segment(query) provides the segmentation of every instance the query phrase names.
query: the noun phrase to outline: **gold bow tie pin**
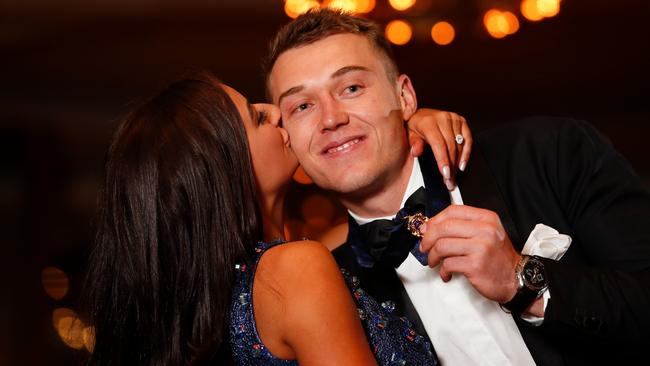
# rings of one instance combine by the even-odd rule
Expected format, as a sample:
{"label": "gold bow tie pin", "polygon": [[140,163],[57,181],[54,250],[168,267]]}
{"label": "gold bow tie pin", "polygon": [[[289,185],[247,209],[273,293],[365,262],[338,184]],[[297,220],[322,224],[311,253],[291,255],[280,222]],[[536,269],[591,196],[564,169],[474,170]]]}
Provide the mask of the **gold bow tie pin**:
{"label": "gold bow tie pin", "polygon": [[415,214],[407,216],[405,218],[407,224],[407,228],[411,234],[422,239],[423,235],[420,230],[421,226],[427,222],[430,219],[421,213],[419,212]]}

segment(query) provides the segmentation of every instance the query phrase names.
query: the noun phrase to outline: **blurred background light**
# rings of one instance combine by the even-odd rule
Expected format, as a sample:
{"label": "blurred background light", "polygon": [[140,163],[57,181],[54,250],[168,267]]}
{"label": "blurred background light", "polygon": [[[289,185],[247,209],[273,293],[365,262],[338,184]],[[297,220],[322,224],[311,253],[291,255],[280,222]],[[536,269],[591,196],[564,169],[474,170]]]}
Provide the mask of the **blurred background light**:
{"label": "blurred background light", "polygon": [[84,340],[84,330],[86,326],[79,318],[75,312],[67,308],[59,308],[54,310],[53,315],[53,324],[61,340],[69,347],[78,350],[84,348],[85,343]]}
{"label": "blurred background light", "polygon": [[523,16],[527,19],[531,21],[538,21],[544,18],[540,13],[537,6],[537,0],[523,0],[521,3],[520,9]]}
{"label": "blurred background light", "polygon": [[357,12],[360,13],[368,13],[374,10],[374,9],[376,5],[376,0],[358,0],[356,1],[357,5]]}
{"label": "blurred background light", "polygon": [[386,38],[392,43],[396,45],[403,45],[409,42],[412,36],[413,31],[411,25],[407,22],[403,20],[393,20],[386,25],[385,32]]}
{"label": "blurred background light", "polygon": [[82,333],[82,338],[84,346],[91,354],[94,348],[94,328],[90,326],[85,326]]}
{"label": "blurred background light", "polygon": [[341,10],[345,12],[356,13],[358,12],[357,1],[353,0],[331,0],[324,3],[324,6],[333,9],[337,9]]}
{"label": "blurred background light", "polygon": [[560,10],[560,0],[523,0],[521,3],[520,9],[523,16],[527,19],[531,21],[538,21],[544,18],[552,17],[558,14]]}
{"label": "blurred background light", "polygon": [[389,3],[395,10],[402,11],[406,10],[410,8],[415,4],[416,0],[389,0]]}
{"label": "blurred background light", "polygon": [[517,17],[512,13],[507,11],[503,11],[492,9],[485,13],[483,20],[484,20],[484,25],[489,34],[493,37],[498,39],[514,33],[519,29],[519,23]]}
{"label": "blurred background light", "polygon": [[538,11],[541,16],[546,17],[552,17],[558,14],[560,10],[560,0],[536,0],[536,6]]}
{"label": "blurred background light", "polygon": [[285,12],[289,17],[294,18],[304,13],[313,8],[319,8],[320,4],[317,0],[286,0],[284,7]]}
{"label": "blurred background light", "polygon": [[508,25],[508,29],[507,34],[509,35],[513,34],[519,30],[519,22],[517,17],[514,13],[507,11],[501,13],[501,16],[505,18],[506,22]]}
{"label": "blurred background light", "polygon": [[445,21],[435,23],[431,30],[431,36],[434,42],[440,45],[447,45],[454,41],[455,35],[455,29],[450,23]]}
{"label": "blurred background light", "polygon": [[61,270],[55,267],[47,267],[42,270],[41,275],[42,284],[44,289],[48,296],[55,300],[60,300],[64,298],[68,291],[69,285],[69,281],[67,275]]}

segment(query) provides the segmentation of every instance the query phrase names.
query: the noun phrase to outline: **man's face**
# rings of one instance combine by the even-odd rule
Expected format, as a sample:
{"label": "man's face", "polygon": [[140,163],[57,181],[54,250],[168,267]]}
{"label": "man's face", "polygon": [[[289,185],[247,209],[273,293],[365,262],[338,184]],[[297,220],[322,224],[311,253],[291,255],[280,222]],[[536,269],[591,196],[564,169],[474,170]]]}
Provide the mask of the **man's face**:
{"label": "man's face", "polygon": [[269,87],[273,100],[281,109],[283,124],[289,134],[292,147],[307,174],[321,187],[344,194],[368,194],[385,188],[399,177],[408,154],[408,144],[403,123],[415,109],[415,96],[407,76],[401,76],[395,80],[389,80],[385,66],[385,59],[366,38],[353,34],[341,34],[331,36],[311,44],[286,51],[276,61],[269,77]]}

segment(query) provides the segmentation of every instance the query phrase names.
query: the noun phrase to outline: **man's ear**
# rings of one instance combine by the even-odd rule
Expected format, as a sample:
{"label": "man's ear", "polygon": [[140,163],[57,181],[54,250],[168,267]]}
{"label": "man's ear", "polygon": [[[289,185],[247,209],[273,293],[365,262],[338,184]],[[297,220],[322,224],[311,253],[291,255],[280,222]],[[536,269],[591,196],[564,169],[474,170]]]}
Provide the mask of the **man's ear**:
{"label": "man's ear", "polygon": [[401,74],[398,78],[397,84],[403,117],[404,120],[409,120],[414,113],[416,112],[417,108],[417,99],[415,91],[409,77],[405,74]]}

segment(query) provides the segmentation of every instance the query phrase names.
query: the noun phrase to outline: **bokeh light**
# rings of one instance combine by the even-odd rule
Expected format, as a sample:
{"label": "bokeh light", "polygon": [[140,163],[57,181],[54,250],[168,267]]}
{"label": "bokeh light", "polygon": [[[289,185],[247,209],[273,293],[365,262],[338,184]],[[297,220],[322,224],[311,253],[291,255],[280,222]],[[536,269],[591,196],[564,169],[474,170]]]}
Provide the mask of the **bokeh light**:
{"label": "bokeh light", "polygon": [[514,33],[519,29],[519,23],[517,17],[513,13],[506,11],[501,11],[493,9],[485,13],[484,18],[484,24],[486,29],[491,36],[495,38],[501,38]]}
{"label": "bokeh light", "polygon": [[558,14],[560,10],[560,0],[523,0],[521,3],[520,9],[523,16],[527,19],[531,21],[538,21],[544,18],[552,17]]}
{"label": "bokeh light", "polygon": [[410,24],[403,20],[393,20],[386,25],[385,32],[386,38],[392,43],[398,45],[403,45],[409,42],[412,36],[412,28]]}
{"label": "bokeh light", "polygon": [[560,9],[560,0],[537,0],[536,5],[539,12],[543,17],[552,17],[558,14]]}
{"label": "bokeh light", "polygon": [[376,0],[358,0],[356,1],[357,5],[357,12],[360,13],[368,13],[375,9],[376,4]]}
{"label": "bokeh light", "polygon": [[54,328],[57,328],[58,326],[59,321],[63,318],[68,317],[76,317],[76,313],[72,310],[67,308],[58,308],[53,311],[52,317],[52,321]]}
{"label": "bokeh light", "polygon": [[43,287],[48,296],[55,300],[60,300],[64,298],[68,291],[69,285],[69,281],[67,275],[61,270],[55,267],[47,267],[42,270],[41,277]]}
{"label": "bokeh light", "polygon": [[376,4],[376,0],[328,0],[323,3],[323,6],[328,7],[334,9],[338,9],[342,10],[346,12],[355,13],[368,13],[375,9]]}
{"label": "bokeh light", "polygon": [[308,184],[312,184],[313,182],[309,176],[305,173],[302,167],[303,166],[299,166],[293,176],[294,181],[298,182],[298,183],[307,185]]}
{"label": "bokeh light", "polygon": [[440,45],[447,45],[451,43],[455,37],[455,32],[454,28],[450,23],[443,21],[437,23],[432,27],[431,32],[431,36],[434,42]]}
{"label": "bokeh light", "polygon": [[517,16],[513,13],[508,11],[500,13],[502,14],[502,15],[505,19],[508,25],[508,35],[513,34],[519,30],[519,22]]}
{"label": "bokeh light", "polygon": [[331,0],[324,3],[324,6],[333,9],[337,9],[345,12],[356,13],[357,11],[357,2],[354,0]]}
{"label": "bokeh light", "polygon": [[537,0],[523,0],[520,7],[521,12],[523,16],[527,19],[531,21],[538,21],[544,18],[540,13],[537,7]]}
{"label": "bokeh light", "polygon": [[79,350],[85,346],[84,337],[84,330],[86,326],[79,318],[74,311],[66,308],[59,308],[54,310],[53,315],[53,324],[60,338],[68,347]]}
{"label": "bokeh light", "polygon": [[320,3],[315,0],[286,0],[284,8],[285,12],[289,17],[294,18],[304,13],[313,8],[320,8]]}
{"label": "bokeh light", "polygon": [[90,326],[88,326],[83,329],[82,336],[84,346],[88,351],[92,353],[94,346],[95,341],[94,336],[94,328]]}
{"label": "bokeh light", "polygon": [[399,11],[403,11],[408,9],[412,7],[415,4],[416,0],[389,0],[389,4],[395,9]]}

